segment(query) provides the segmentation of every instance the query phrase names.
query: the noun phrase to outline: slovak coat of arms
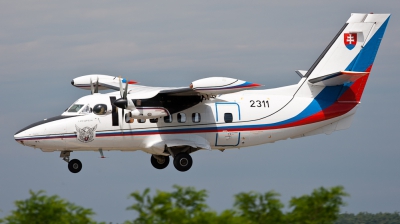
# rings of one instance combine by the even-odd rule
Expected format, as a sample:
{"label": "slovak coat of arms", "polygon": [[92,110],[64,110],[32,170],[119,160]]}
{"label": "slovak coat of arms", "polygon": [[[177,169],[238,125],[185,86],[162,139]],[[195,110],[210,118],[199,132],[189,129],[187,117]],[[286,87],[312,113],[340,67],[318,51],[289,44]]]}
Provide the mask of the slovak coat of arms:
{"label": "slovak coat of arms", "polygon": [[350,50],[351,50],[356,46],[357,40],[357,33],[344,33],[344,43],[346,47]]}
{"label": "slovak coat of arms", "polygon": [[94,140],[96,134],[95,131],[97,128],[97,124],[92,128],[88,127],[80,128],[76,125],[75,125],[77,133],[77,139],[81,142],[86,143],[90,142]]}

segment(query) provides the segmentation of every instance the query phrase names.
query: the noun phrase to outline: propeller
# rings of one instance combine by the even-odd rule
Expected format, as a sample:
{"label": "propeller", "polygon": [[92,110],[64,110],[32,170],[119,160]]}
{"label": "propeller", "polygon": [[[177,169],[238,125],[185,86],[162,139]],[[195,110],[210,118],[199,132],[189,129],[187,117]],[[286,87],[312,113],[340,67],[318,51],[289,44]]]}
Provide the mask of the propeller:
{"label": "propeller", "polygon": [[99,85],[99,79],[97,76],[97,79],[95,89],[95,93],[98,93],[99,87],[98,89]]}
{"label": "propeller", "polygon": [[98,93],[98,89],[99,83],[98,77],[97,76],[97,80],[94,87],[93,84],[91,77],[90,79],[90,83],[91,93],[93,95],[94,93]]}
{"label": "propeller", "polygon": [[114,101],[114,105],[122,109],[122,122],[124,119],[124,111],[128,106],[128,101],[127,97],[128,85],[130,83],[126,82],[125,88],[122,87],[121,77],[119,77],[120,93],[121,98]]}

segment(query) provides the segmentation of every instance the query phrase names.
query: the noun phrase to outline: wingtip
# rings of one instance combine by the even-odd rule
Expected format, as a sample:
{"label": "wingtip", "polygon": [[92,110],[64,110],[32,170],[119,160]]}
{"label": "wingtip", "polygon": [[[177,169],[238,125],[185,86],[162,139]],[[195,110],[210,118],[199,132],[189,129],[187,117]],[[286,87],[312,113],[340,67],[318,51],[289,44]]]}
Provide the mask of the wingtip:
{"label": "wingtip", "polygon": [[257,83],[253,83],[248,86],[250,87],[258,87],[265,86]]}
{"label": "wingtip", "polygon": [[131,80],[127,82],[129,83],[127,84],[137,84],[138,82],[133,80]]}

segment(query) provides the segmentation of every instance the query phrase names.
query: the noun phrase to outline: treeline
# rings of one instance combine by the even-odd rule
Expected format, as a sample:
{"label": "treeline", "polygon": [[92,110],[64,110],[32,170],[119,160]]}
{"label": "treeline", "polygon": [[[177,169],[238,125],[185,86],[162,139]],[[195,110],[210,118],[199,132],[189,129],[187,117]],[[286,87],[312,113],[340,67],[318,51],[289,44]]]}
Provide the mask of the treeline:
{"label": "treeline", "polygon": [[354,214],[348,213],[340,214],[338,218],[335,222],[335,224],[400,224],[400,216],[399,212],[389,213],[380,213],[374,214],[365,212],[361,212],[356,215]]}
{"label": "treeline", "polygon": [[[288,204],[288,210],[279,199],[279,194],[273,191],[269,191],[265,193],[252,192],[245,192],[234,195],[235,200],[232,208],[219,213],[209,207],[206,202],[208,194],[206,190],[197,190],[191,187],[174,186],[171,192],[157,190],[154,194],[150,194],[150,189],[146,189],[142,192],[133,192],[130,196],[135,202],[126,209],[137,212],[135,218],[124,222],[125,224],[182,223],[211,223],[232,224],[239,223],[250,224],[257,223],[314,224],[335,223],[339,224],[356,223],[399,223],[399,214],[382,213],[378,214],[361,213],[356,215],[346,213],[339,215],[341,206],[345,205],[343,198],[348,195],[341,186],[329,188],[320,188],[313,190],[311,194],[298,197],[292,197]],[[42,191],[36,192],[30,191],[30,199],[15,201],[16,208],[8,215],[0,220],[0,223],[74,223],[78,224],[85,223],[98,223],[92,219],[95,214],[92,209],[79,206],[60,198],[56,195],[48,196]]]}

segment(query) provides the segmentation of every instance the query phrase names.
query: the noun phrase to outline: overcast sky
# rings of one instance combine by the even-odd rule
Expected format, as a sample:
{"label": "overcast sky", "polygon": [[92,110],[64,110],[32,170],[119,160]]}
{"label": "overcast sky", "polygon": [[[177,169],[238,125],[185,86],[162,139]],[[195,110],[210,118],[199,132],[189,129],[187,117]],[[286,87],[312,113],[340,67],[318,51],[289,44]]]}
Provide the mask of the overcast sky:
{"label": "overcast sky", "polygon": [[[121,222],[134,217],[134,212],[125,210],[134,200],[126,198],[131,192],[145,188],[170,190],[173,184],[209,190],[209,204],[218,211],[232,206],[234,193],[253,190],[263,192],[274,190],[280,193],[285,204],[293,196],[308,194],[317,187],[343,185],[351,197],[346,199],[348,204],[342,212],[389,212],[400,211],[400,180],[399,115],[400,81],[398,68],[400,55],[399,23],[400,5],[398,0],[330,1],[281,1],[147,1],[143,3],[128,1],[0,1],[0,104],[0,142],[0,218],[9,213],[15,200],[27,198],[29,189],[46,191],[49,195],[56,194],[81,206],[93,208],[98,221]],[[100,159],[98,152],[73,152],[71,157],[81,159],[84,169],[78,174],[71,174],[57,152],[47,153],[15,143],[13,136],[18,130],[36,121],[61,114],[76,99],[90,93],[71,86],[70,81],[77,76],[95,73],[105,74],[133,79],[145,85],[162,86],[187,86],[196,79],[214,76],[225,76],[263,84],[267,88],[294,84],[300,81],[294,70],[307,70],[353,12],[393,13],[380,48],[360,106],[350,129],[327,135],[320,135],[253,147],[224,151],[201,151],[193,154],[194,164],[190,171],[183,173],[176,171],[172,164],[164,170],[155,170],[150,163],[150,156],[142,152],[105,152],[106,159]]]}

